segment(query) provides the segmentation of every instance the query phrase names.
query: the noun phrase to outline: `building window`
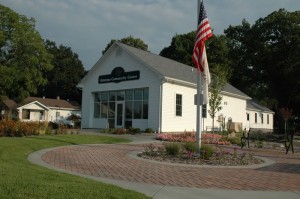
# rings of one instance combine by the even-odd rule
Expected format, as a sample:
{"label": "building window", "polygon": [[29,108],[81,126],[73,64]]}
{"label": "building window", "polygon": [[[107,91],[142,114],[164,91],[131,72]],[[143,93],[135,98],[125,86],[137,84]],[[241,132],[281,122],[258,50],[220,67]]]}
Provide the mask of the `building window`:
{"label": "building window", "polygon": [[269,124],[269,114],[267,114],[267,124]]}
{"label": "building window", "polygon": [[203,105],[202,106],[202,118],[207,118],[207,105],[205,104]]}
{"label": "building window", "polygon": [[247,121],[251,120],[250,119],[250,114],[248,113],[246,113],[247,117]]}
{"label": "building window", "polygon": [[100,118],[100,94],[99,96],[96,92],[94,95],[94,118]]}
{"label": "building window", "polygon": [[176,94],[176,116],[182,116],[182,95],[180,94]]}
{"label": "building window", "polygon": [[22,119],[28,119],[29,121],[30,117],[30,110],[27,109],[23,109],[22,112]]}
{"label": "building window", "polygon": [[261,114],[261,122],[263,125],[264,121],[264,116],[265,115]]}
{"label": "building window", "polygon": [[255,113],[255,123],[257,123],[257,113]]}
{"label": "building window", "polygon": [[120,101],[125,101],[125,120],[126,126],[130,126],[132,119],[148,119],[148,108],[149,88],[143,88],[141,89],[122,90],[118,91],[109,91],[94,93],[94,118],[107,118],[110,127],[112,127],[114,123],[115,118],[115,114],[116,103]]}
{"label": "building window", "polygon": [[224,105],[227,105],[229,103],[225,102],[224,101]]}

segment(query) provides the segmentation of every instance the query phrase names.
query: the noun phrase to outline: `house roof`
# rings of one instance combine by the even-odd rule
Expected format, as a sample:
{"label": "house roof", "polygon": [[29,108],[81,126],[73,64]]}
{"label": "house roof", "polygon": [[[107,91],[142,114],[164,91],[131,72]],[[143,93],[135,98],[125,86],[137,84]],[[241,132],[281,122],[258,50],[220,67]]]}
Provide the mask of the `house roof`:
{"label": "house roof", "polygon": [[7,100],[2,100],[2,102],[8,109],[12,109],[16,104],[16,102],[15,101],[10,99],[5,99]]}
{"label": "house roof", "polygon": [[[197,86],[197,69],[193,67],[178,62],[152,53],[126,45],[116,41],[106,52],[91,69],[85,77],[78,83],[77,88],[83,88],[84,83],[94,71],[99,63],[101,63],[115,48],[119,47],[134,57],[141,62],[146,66],[159,75],[168,80],[172,80],[172,81],[176,82],[186,83],[196,88]],[[250,99],[252,98],[241,91],[229,84],[226,84],[222,92],[222,94],[228,95],[244,99]]]}
{"label": "house roof", "polygon": [[251,110],[261,112],[265,112],[274,113],[273,111],[264,106],[260,104],[254,100],[252,99],[248,100],[247,99],[247,104],[246,108],[247,110]]}
{"label": "house roof", "polygon": [[54,108],[71,109],[80,109],[80,107],[76,105],[74,105],[68,101],[61,99],[55,99],[45,98],[33,97],[29,97],[25,99],[23,103],[19,104],[18,104],[17,108],[23,106],[32,102],[36,101],[40,103],[49,108],[50,107]]}
{"label": "house roof", "polygon": [[[169,78],[175,79],[187,82],[194,84],[196,88],[197,82],[197,69],[194,68],[185,64],[180,63],[176,61],[158,55],[142,50],[126,45],[119,42],[114,43],[128,52],[144,62],[144,63],[150,67],[155,71],[163,75],[164,77]],[[227,83],[224,88],[222,93],[225,94],[243,98],[247,99],[251,99],[251,97],[250,97],[241,91],[231,85]]]}

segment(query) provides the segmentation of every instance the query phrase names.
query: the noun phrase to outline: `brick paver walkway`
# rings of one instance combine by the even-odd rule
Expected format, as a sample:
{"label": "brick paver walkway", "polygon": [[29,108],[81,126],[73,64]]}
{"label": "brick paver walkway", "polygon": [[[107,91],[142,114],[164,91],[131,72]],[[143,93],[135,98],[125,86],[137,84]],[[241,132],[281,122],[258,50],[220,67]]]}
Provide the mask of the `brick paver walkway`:
{"label": "brick paver walkway", "polygon": [[175,165],[163,164],[156,162],[151,162],[130,157],[128,153],[143,149],[143,145],[125,144],[115,144],[111,145],[91,145],[71,146],[54,149],[42,155],[42,160],[47,163],[65,170],[98,177],[135,182],[162,185],[166,185],[186,187],[225,189],[234,190],[252,190],[287,191],[300,191],[300,153],[290,154],[286,155],[284,151],[265,149],[254,149],[256,148],[245,149],[256,155],[274,160],[276,164],[260,168],[228,168],[200,167],[193,167],[186,165]]}

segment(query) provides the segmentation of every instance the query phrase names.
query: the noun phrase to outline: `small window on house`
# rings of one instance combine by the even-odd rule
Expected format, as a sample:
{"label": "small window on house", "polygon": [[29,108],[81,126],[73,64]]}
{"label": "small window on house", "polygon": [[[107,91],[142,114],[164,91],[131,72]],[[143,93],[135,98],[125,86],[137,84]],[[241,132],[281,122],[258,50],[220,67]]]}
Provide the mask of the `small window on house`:
{"label": "small window on house", "polygon": [[264,116],[265,115],[261,114],[261,122],[263,125],[264,121]]}
{"label": "small window on house", "polygon": [[22,119],[28,119],[29,121],[30,117],[30,110],[27,109],[23,109],[22,112]]}
{"label": "small window on house", "polygon": [[257,123],[257,113],[255,113],[255,123]]}
{"label": "small window on house", "polygon": [[245,114],[247,115],[247,121],[251,120],[250,119],[250,114],[249,113]]}
{"label": "small window on house", "polygon": [[267,116],[267,124],[269,124],[269,113]]}
{"label": "small window on house", "polygon": [[227,105],[229,103],[225,102],[224,101],[224,105]]}
{"label": "small window on house", "polygon": [[56,118],[60,117],[60,112],[57,111],[56,114]]}
{"label": "small window on house", "polygon": [[176,94],[176,116],[182,116],[182,95],[180,94]]}

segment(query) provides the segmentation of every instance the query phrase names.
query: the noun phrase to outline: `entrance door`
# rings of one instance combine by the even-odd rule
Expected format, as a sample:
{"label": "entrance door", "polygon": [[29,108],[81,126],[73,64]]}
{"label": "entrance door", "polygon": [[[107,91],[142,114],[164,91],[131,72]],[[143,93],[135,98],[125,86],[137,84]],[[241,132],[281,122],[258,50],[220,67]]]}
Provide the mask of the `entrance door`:
{"label": "entrance door", "polygon": [[124,102],[116,102],[116,113],[115,115],[116,119],[115,117],[116,124],[116,126],[115,124],[116,128],[124,128]]}

